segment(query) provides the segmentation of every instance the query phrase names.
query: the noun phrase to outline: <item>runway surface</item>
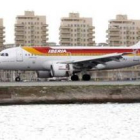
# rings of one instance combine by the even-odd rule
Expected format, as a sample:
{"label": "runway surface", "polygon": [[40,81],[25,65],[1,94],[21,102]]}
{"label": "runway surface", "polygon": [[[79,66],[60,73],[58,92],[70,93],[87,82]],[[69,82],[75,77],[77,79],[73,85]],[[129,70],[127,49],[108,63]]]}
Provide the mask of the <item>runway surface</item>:
{"label": "runway surface", "polygon": [[24,87],[31,86],[74,86],[78,85],[76,86],[85,85],[140,85],[140,81],[97,81],[99,82],[91,81],[76,81],[78,82],[70,81],[53,81],[49,82],[0,82],[0,87],[4,87],[17,86],[26,86]]}

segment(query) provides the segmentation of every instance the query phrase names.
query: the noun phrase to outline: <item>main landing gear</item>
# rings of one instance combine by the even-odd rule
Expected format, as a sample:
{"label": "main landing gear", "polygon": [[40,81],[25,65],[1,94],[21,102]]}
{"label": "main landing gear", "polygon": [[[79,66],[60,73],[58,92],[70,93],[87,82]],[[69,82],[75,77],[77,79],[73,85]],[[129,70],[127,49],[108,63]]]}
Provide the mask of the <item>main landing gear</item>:
{"label": "main landing gear", "polygon": [[21,80],[20,76],[17,76],[15,79],[16,82],[20,82]]}
{"label": "main landing gear", "polygon": [[[88,74],[84,74],[82,77],[82,80],[85,81],[89,81],[91,78],[92,77]],[[79,79],[78,75],[75,75],[75,74],[71,76],[71,80],[74,81],[79,81]]]}
{"label": "main landing gear", "polygon": [[92,77],[88,74],[84,74],[82,77],[82,80],[85,81],[89,81],[91,78]]}
{"label": "main landing gear", "polygon": [[78,75],[72,75],[71,78],[72,81],[79,81],[79,79]]}
{"label": "main landing gear", "polygon": [[21,75],[21,73],[17,71],[17,75],[16,73],[17,76],[15,77],[15,81],[18,82],[22,81],[21,80],[20,73]]}

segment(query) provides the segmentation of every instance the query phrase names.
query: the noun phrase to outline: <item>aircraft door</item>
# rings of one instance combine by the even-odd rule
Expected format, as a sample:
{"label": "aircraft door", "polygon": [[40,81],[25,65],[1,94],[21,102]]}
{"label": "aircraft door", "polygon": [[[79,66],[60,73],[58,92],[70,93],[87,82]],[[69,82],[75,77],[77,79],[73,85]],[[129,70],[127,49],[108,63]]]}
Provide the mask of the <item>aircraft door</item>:
{"label": "aircraft door", "polygon": [[16,51],[16,61],[21,62],[23,61],[23,53],[21,48],[18,48]]}
{"label": "aircraft door", "polygon": [[138,58],[139,51],[140,50],[136,49],[134,51],[133,49],[134,56],[133,61],[139,61],[139,56]]}

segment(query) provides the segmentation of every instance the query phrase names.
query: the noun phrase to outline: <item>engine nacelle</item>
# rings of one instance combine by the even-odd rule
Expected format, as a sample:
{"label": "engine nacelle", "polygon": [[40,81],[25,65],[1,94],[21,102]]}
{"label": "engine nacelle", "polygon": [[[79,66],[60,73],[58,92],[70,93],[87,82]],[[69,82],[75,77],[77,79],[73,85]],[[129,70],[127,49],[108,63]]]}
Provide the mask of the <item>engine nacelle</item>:
{"label": "engine nacelle", "polygon": [[104,69],[106,66],[103,64],[99,64],[94,68],[101,70],[99,69]]}
{"label": "engine nacelle", "polygon": [[71,75],[72,75],[73,69],[72,65],[68,64],[60,64],[54,63],[56,64],[51,65],[51,76],[54,77],[67,77]]}
{"label": "engine nacelle", "polygon": [[51,76],[51,75],[50,71],[37,71],[37,74],[38,78],[50,78]]}

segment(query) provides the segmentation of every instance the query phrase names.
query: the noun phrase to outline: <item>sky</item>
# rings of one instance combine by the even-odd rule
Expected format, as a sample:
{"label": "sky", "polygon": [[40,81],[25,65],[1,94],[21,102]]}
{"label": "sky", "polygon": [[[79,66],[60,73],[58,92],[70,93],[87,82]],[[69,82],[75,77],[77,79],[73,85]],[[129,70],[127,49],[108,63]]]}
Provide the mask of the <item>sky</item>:
{"label": "sky", "polygon": [[129,19],[140,19],[140,7],[139,5],[140,1],[136,0],[2,0],[0,6],[0,18],[3,18],[4,22],[5,30],[5,43],[14,43],[14,25],[16,22],[16,16],[20,15],[24,15],[24,11],[34,11],[36,15],[44,15],[46,16],[49,32],[49,42],[54,42],[59,43],[59,32],[60,22],[62,17],[68,17],[69,13],[71,12],[75,12],[80,14],[80,17],[89,17],[93,19],[93,26],[95,26],[95,42],[97,43],[102,42],[106,42],[106,35],[107,35],[106,31],[108,27],[108,21],[112,19],[115,19],[117,14],[127,14]]}

